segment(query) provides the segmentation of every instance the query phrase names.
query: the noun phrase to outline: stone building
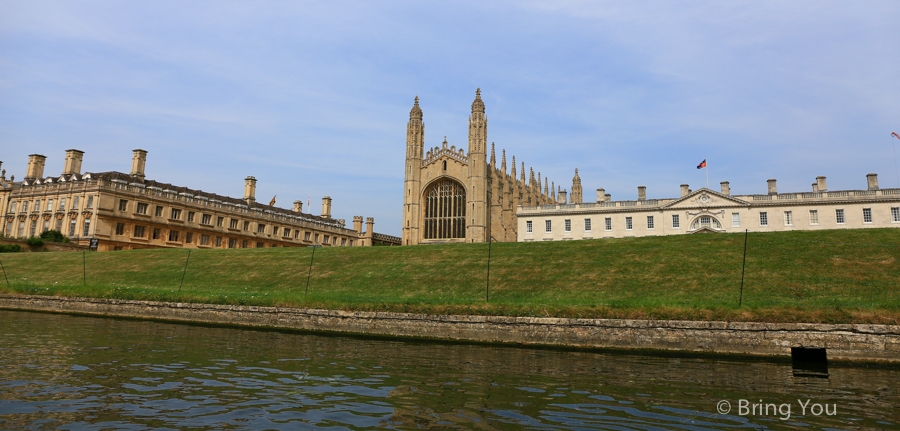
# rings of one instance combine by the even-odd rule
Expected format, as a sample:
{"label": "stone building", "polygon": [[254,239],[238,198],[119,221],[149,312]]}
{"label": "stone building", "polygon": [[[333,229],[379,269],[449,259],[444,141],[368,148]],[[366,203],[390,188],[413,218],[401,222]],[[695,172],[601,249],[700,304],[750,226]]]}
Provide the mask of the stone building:
{"label": "stone building", "polygon": [[96,238],[99,251],[150,248],[222,248],[329,246],[364,246],[376,244],[399,245],[400,238],[373,233],[374,218],[366,218],[366,231],[362,230],[363,217],[355,216],[353,229],[346,228],[344,220],[331,218],[331,197],[322,198],[322,215],[304,214],[301,201],[294,201],[292,211],[256,202],[255,196],[257,180],[252,176],[245,179],[243,199],[229,197],[145,179],[146,150],[133,150],[132,168],[130,174],[114,171],[95,173],[81,173],[83,151],[67,150],[63,172],[57,176],[44,177],[45,156],[37,154],[30,155],[26,174],[22,181],[6,180],[5,171],[0,176],[0,212],[2,219],[0,234],[10,237],[23,238],[40,235],[44,231],[57,229],[76,243],[87,244]]}
{"label": "stone building", "polygon": [[[818,177],[810,192],[778,193],[775,179],[768,180],[767,193],[737,196],[731,195],[729,182],[722,182],[720,192],[704,188],[692,192],[687,184],[681,185],[681,196],[677,198],[659,199],[647,199],[646,188],[639,185],[636,200],[613,201],[603,188],[597,190],[596,203],[567,202],[561,195],[558,203],[542,205],[523,205],[517,208],[518,228],[518,241],[548,241],[673,235],[703,232],[770,232],[774,231],[900,227],[900,188],[880,189],[876,174],[867,174],[866,189],[828,191],[825,176]],[[576,171],[576,182],[580,182]]]}
{"label": "stone building", "polygon": [[528,206],[554,204],[556,200],[553,186],[545,177],[542,189],[540,173],[530,169],[527,181],[524,162],[519,172],[513,155],[510,171],[507,170],[506,151],[502,151],[500,166],[497,162],[494,144],[490,147],[490,159],[487,153],[487,120],[479,88],[471,106],[467,148],[449,146],[445,136],[442,146],[425,150],[423,114],[416,96],[407,127],[402,238],[403,245],[455,242],[487,242],[489,237],[496,241],[509,242],[516,241],[517,233],[515,210],[518,206]]}

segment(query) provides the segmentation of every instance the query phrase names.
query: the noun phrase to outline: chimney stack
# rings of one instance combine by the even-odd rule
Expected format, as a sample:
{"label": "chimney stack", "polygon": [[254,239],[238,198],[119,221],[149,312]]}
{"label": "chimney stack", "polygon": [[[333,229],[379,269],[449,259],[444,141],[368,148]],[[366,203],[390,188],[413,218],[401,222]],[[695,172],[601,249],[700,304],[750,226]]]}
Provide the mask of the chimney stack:
{"label": "chimney stack", "polygon": [[605,200],[605,191],[603,188],[599,188],[595,191],[597,192],[597,202],[604,202]]}
{"label": "chimney stack", "polygon": [[720,183],[721,187],[721,193],[725,195],[730,195],[730,185],[728,181],[723,181]]}
{"label": "chimney stack", "polygon": [[251,176],[245,177],[245,185],[244,196],[243,200],[250,204],[255,203],[255,197],[256,185],[257,181],[255,177]]}
{"label": "chimney stack", "polygon": [[302,202],[301,200],[297,200],[293,202],[293,211],[297,213],[302,213]]}
{"label": "chimney stack", "polygon": [[366,217],[366,224],[365,241],[367,246],[373,246],[374,228],[374,217]]}
{"label": "chimney stack", "polygon": [[681,193],[681,197],[684,197],[691,193],[690,192],[689,185],[687,184],[682,184],[680,185]]}
{"label": "chimney stack", "polygon": [[147,151],[140,149],[134,149],[133,152],[133,157],[131,173],[132,176],[142,181],[145,177],[145,168],[147,153]]}
{"label": "chimney stack", "polygon": [[607,193],[606,193],[604,197],[605,201],[607,202],[611,202],[611,194]]}
{"label": "chimney stack", "polygon": [[64,169],[62,173],[64,175],[76,174],[80,174],[83,157],[84,152],[76,149],[70,149],[66,151],[66,156],[64,164]]}
{"label": "chimney stack", "polygon": [[818,184],[816,183],[812,183],[812,187],[813,193],[819,193]]}
{"label": "chimney stack", "polygon": [[331,218],[331,206],[332,198],[331,198],[327,196],[322,198],[322,217],[327,218]]}
{"label": "chimney stack", "polygon": [[362,234],[363,233],[362,229],[363,217],[361,216],[354,216],[353,219],[353,230],[357,232],[358,234]]}
{"label": "chimney stack", "polygon": [[816,177],[819,192],[826,192],[827,190],[826,181],[826,177],[824,176],[820,176]]}
{"label": "chimney stack", "polygon": [[638,186],[638,200],[645,200],[646,198],[646,186]]}
{"label": "chimney stack", "polygon": [[768,179],[767,181],[768,193],[770,195],[776,195],[777,193],[776,179]]}
{"label": "chimney stack", "polygon": [[557,202],[560,204],[567,204],[567,192],[566,190],[562,190],[558,192]]}
{"label": "chimney stack", "polygon": [[866,175],[867,179],[868,190],[878,190],[879,188],[878,184],[877,175],[876,173],[870,173]]}
{"label": "chimney stack", "polygon": [[45,166],[46,156],[38,154],[29,155],[29,160],[26,174],[25,178],[26,180],[43,178],[44,164]]}

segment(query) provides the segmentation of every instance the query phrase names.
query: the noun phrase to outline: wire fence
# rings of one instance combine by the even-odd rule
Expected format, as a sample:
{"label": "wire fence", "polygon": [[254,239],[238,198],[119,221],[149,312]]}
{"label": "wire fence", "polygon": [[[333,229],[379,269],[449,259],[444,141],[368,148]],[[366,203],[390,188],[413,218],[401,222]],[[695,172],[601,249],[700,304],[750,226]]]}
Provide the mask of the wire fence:
{"label": "wire fence", "polygon": [[745,233],[657,238],[529,243],[450,244],[408,247],[352,248],[333,247],[230,250],[149,250],[101,253],[25,253],[0,255],[0,263],[8,289],[25,293],[56,293],[143,299],[213,298],[217,302],[271,305],[308,301],[341,303],[398,304],[495,304],[573,306],[751,306],[900,308],[900,244],[811,240],[798,233]]}

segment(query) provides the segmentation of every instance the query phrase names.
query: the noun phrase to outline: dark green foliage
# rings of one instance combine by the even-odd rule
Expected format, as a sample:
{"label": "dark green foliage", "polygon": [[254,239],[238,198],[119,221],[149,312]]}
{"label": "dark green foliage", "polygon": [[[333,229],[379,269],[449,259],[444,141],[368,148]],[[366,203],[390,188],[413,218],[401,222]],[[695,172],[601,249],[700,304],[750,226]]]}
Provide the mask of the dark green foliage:
{"label": "dark green foliage", "polygon": [[26,240],[26,242],[29,246],[36,247],[40,247],[44,245],[44,240],[38,237],[31,237]]}
{"label": "dark green foliage", "polygon": [[41,233],[40,238],[50,242],[68,243],[70,242],[69,238],[65,237],[59,230],[49,230]]}
{"label": "dark green foliage", "polygon": [[22,247],[18,244],[11,244],[7,245],[0,245],[0,253],[7,253],[20,252],[22,251]]}

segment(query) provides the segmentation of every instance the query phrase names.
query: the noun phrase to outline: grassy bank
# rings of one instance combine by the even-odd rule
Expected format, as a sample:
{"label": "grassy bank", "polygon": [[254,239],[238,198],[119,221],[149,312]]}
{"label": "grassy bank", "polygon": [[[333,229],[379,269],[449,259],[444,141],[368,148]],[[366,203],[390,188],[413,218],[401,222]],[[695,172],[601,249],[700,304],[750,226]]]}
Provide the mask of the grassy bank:
{"label": "grassy bank", "polygon": [[[749,234],[744,266],[744,234],[715,234],[561,242],[474,244],[456,244],[410,247],[326,248],[310,249],[285,248],[193,251],[178,249],[96,253],[26,253],[0,255],[9,278],[9,288],[0,279],[0,291],[18,293],[172,301],[438,313],[580,317],[649,318],[716,320],[897,323],[900,318],[900,228]],[[490,252],[490,278],[488,287],[488,256]]]}

